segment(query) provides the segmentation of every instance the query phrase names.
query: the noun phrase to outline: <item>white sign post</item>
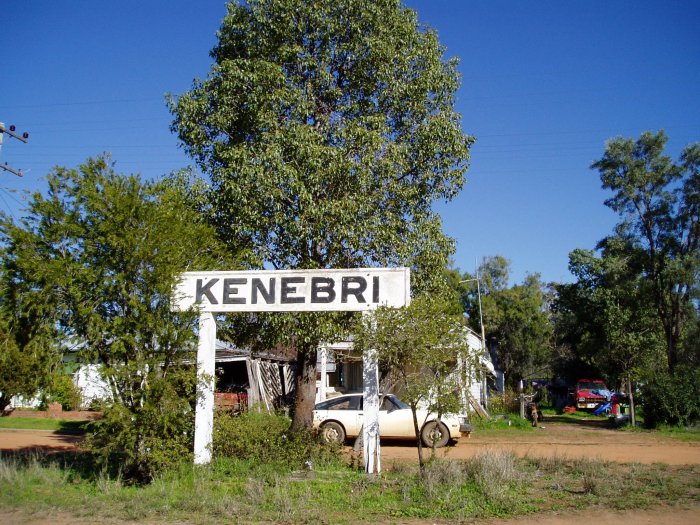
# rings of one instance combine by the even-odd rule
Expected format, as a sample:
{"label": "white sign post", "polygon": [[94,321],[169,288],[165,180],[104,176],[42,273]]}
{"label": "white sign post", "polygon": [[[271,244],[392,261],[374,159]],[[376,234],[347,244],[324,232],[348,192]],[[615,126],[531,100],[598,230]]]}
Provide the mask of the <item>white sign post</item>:
{"label": "white sign post", "polygon": [[216,321],[212,312],[201,312],[199,320],[199,337],[197,357],[197,398],[195,418],[194,455],[194,464],[208,464],[211,460],[211,446],[213,431],[215,372]]}
{"label": "white sign post", "polygon": [[[197,361],[199,383],[195,419],[194,463],[205,464],[210,462],[213,425],[216,326],[213,314],[229,312],[292,312],[315,311],[369,311],[379,306],[400,307],[410,303],[410,271],[406,268],[373,268],[368,269],[196,272],[184,272],[176,289],[174,309],[183,311],[193,307],[198,308],[200,313]],[[363,359],[364,395],[364,428],[365,466],[368,473],[380,472],[378,414],[378,379],[376,351],[370,351]]]}
{"label": "white sign post", "polygon": [[377,350],[371,349],[364,352],[363,358],[363,455],[366,474],[378,474],[381,470],[379,428],[379,388],[377,358]]}

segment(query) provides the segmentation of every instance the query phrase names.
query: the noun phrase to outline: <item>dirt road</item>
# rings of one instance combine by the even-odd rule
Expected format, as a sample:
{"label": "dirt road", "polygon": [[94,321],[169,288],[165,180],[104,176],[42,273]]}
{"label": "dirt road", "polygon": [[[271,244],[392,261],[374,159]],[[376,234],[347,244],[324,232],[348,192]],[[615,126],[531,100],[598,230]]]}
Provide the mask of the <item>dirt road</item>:
{"label": "dirt road", "polygon": [[[598,459],[617,462],[661,463],[673,465],[688,464],[700,464],[700,443],[679,441],[668,437],[646,432],[624,432],[601,427],[598,421],[587,422],[583,421],[577,424],[564,423],[549,418],[535,431],[527,434],[520,432],[513,436],[502,435],[497,436],[475,433],[469,438],[461,439],[455,446],[442,449],[440,453],[454,459],[468,458],[488,450],[509,450],[520,456],[556,456]],[[0,451],[31,450],[59,451],[73,448],[79,445],[81,436],[58,434],[48,431],[22,430],[0,430]],[[417,456],[416,447],[402,442],[383,442],[381,452],[382,460],[414,460]]]}
{"label": "dirt road", "polygon": [[[668,437],[646,432],[625,432],[603,427],[597,421],[574,424],[545,419],[542,425],[530,434],[519,433],[514,437],[485,435],[475,431],[470,438],[460,440],[456,446],[444,449],[441,453],[452,459],[462,459],[473,456],[488,450],[509,450],[520,456],[548,457],[553,456],[598,459],[617,462],[664,463],[673,465],[690,464],[700,464],[700,443],[679,441]],[[381,455],[384,460],[412,459],[417,457],[416,447],[394,442],[382,444]]]}
{"label": "dirt road", "polygon": [[13,430],[2,429],[0,432],[0,452],[17,451],[29,451],[33,450],[50,452],[74,449],[79,445],[83,438],[79,435],[63,434],[59,434],[49,430]]}

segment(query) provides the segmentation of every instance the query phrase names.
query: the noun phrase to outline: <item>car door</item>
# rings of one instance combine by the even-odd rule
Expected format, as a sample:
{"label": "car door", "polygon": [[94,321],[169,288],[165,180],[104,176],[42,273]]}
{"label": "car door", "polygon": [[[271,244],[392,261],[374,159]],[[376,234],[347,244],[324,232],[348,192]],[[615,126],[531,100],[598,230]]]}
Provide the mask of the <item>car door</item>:
{"label": "car door", "polygon": [[411,409],[399,402],[392,396],[388,395],[383,397],[379,411],[379,418],[380,436],[387,438],[415,438],[415,433]]}

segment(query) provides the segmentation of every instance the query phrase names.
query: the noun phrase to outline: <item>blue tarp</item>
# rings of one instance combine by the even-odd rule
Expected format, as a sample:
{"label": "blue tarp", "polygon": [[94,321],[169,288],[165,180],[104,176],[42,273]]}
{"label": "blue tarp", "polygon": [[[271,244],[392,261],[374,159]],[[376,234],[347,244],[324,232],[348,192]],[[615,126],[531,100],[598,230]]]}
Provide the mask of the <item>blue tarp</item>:
{"label": "blue tarp", "polygon": [[606,411],[607,410],[611,409],[611,404],[612,403],[608,402],[606,403],[601,405],[592,412],[593,415],[599,415]]}

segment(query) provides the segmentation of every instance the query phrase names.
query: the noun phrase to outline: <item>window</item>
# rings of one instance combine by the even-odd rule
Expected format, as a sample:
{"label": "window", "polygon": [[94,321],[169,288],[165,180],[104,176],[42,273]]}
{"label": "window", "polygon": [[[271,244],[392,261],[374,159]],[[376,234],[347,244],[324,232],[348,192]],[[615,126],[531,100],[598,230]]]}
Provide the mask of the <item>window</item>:
{"label": "window", "polygon": [[316,410],[359,410],[360,406],[361,396],[345,396],[338,398],[329,400],[316,405]]}
{"label": "window", "polygon": [[397,409],[398,407],[392,400],[390,397],[386,396],[387,397],[384,397],[379,409],[379,410],[386,411],[391,411]]}

